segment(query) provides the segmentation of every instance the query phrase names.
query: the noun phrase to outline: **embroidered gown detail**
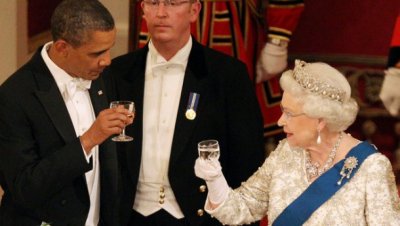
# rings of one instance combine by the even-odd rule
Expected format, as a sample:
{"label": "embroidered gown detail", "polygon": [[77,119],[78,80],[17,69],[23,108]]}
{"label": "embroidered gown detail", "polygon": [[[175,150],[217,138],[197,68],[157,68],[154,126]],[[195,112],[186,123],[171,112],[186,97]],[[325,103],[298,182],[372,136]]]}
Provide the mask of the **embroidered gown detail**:
{"label": "embroidered gown detail", "polygon": [[[261,167],[245,182],[239,188],[230,191],[228,199],[216,209],[212,210],[206,209],[210,214],[220,220],[223,224],[238,225],[244,224],[258,220],[267,214],[270,226],[283,210],[301,194],[306,190],[310,183],[307,179],[305,166],[306,152],[301,149],[291,149],[286,140],[281,141],[276,150],[272,152]],[[326,202],[317,209],[304,224],[305,226],[324,225],[375,225],[380,226],[385,225],[396,226],[400,225],[400,202],[390,161],[382,154],[378,152],[369,156],[363,163],[353,178]]]}

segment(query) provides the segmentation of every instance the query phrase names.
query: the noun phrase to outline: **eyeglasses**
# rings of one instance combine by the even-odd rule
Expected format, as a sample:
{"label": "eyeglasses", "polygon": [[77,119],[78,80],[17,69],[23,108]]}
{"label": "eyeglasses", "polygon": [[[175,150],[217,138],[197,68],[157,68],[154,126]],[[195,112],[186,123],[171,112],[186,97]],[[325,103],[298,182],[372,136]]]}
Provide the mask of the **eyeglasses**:
{"label": "eyeglasses", "polygon": [[165,7],[169,8],[173,8],[178,7],[183,4],[191,2],[190,0],[181,1],[177,0],[162,0],[164,1],[156,0],[143,0],[143,2],[152,8],[158,8],[161,2],[162,3],[163,3]]}
{"label": "eyeglasses", "polygon": [[301,115],[305,115],[305,113],[292,113],[285,110],[281,104],[280,106],[282,113],[285,117],[288,122],[291,118],[301,116]]}

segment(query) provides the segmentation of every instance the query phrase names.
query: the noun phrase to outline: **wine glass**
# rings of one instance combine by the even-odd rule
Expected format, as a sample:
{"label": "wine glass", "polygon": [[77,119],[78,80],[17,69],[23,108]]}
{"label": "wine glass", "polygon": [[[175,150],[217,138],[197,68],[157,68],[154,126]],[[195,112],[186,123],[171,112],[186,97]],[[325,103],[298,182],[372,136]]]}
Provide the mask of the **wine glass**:
{"label": "wine glass", "polygon": [[[110,104],[110,108],[117,108],[121,106],[126,109],[130,112],[133,113],[128,117],[133,117],[133,115],[135,112],[135,106],[133,101],[112,101]],[[121,134],[112,138],[113,141],[120,142],[126,142],[134,140],[132,139],[134,138],[126,135],[125,134],[125,128],[123,128]]]}
{"label": "wine glass", "polygon": [[218,141],[210,139],[211,140],[204,140],[198,143],[198,145],[199,157],[205,160],[218,160],[218,159],[220,155],[220,149]]}

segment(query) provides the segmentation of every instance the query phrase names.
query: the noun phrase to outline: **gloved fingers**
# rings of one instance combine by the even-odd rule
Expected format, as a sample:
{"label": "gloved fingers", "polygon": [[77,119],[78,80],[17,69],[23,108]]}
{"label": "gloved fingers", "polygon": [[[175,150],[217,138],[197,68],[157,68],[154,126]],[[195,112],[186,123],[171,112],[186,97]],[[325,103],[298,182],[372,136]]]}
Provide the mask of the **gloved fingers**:
{"label": "gloved fingers", "polygon": [[276,76],[278,74],[270,74],[265,70],[264,69],[262,65],[261,61],[257,61],[256,68],[256,83],[259,83],[264,82]]}
{"label": "gloved fingers", "polygon": [[389,112],[392,116],[397,116],[399,114],[400,108],[400,100],[398,97],[397,99],[393,99],[390,104],[389,103],[387,107],[385,104],[385,106]]}
{"label": "gloved fingers", "polygon": [[221,168],[222,168],[218,159],[206,159],[199,157],[196,160],[195,166],[197,165],[204,168],[208,168],[216,170],[221,170]]}
{"label": "gloved fingers", "polygon": [[285,47],[275,45],[268,43],[266,43],[262,50],[256,66],[257,77],[256,80],[258,83],[269,79],[277,75],[287,68],[287,48]]}
{"label": "gloved fingers", "polygon": [[391,115],[395,116],[399,114],[400,102],[400,93],[398,89],[400,86],[400,69],[396,68],[389,68],[389,69],[385,71],[385,76],[379,96],[383,103],[385,107],[389,112]]}
{"label": "gloved fingers", "polygon": [[388,68],[385,72],[386,75],[399,76],[400,76],[400,68],[393,67],[389,67],[391,68]]}
{"label": "gloved fingers", "polygon": [[266,43],[262,51],[263,56],[264,55],[279,56],[287,56],[287,47],[280,46],[269,43]]}
{"label": "gloved fingers", "polygon": [[381,99],[383,104],[387,111],[389,111],[390,115],[391,113],[392,115],[391,110],[392,112],[391,108],[392,102],[393,102],[391,98],[380,96]]}
{"label": "gloved fingers", "polygon": [[381,92],[379,96],[383,104],[386,109],[392,116],[396,116],[399,114],[400,102],[400,97],[398,98],[388,95],[389,94],[385,92]]}
{"label": "gloved fingers", "polygon": [[205,160],[201,158],[197,158],[195,162],[194,171],[195,169],[195,175],[198,177],[207,181],[210,181],[215,179],[222,175],[222,168],[218,160]]}

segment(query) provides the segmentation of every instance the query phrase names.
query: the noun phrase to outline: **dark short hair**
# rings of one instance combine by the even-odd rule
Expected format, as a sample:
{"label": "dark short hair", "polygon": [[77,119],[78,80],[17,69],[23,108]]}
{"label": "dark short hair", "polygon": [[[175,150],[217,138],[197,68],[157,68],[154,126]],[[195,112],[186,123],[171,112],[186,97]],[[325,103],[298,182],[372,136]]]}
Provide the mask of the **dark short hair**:
{"label": "dark short hair", "polygon": [[53,41],[63,39],[75,47],[79,46],[90,40],[90,32],[97,31],[109,31],[115,28],[114,20],[110,12],[97,0],[64,0],[55,9],[51,18],[51,30]]}

